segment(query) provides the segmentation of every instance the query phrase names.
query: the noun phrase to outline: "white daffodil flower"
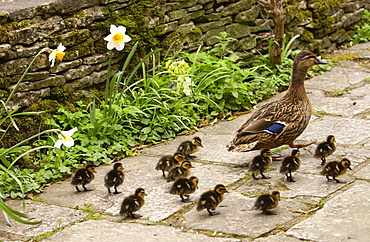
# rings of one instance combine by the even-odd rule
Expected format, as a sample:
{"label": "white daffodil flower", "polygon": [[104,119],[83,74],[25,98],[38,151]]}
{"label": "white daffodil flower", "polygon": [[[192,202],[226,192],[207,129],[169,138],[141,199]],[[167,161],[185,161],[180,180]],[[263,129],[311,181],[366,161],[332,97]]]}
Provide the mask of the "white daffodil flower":
{"label": "white daffodil flower", "polygon": [[107,44],[107,49],[111,51],[114,47],[115,48],[119,51],[123,50],[125,46],[125,43],[131,41],[131,37],[127,35],[126,34],[126,28],[123,26],[116,27],[115,25],[111,25],[110,30],[111,33],[106,37],[103,39],[109,42]]}
{"label": "white daffodil flower", "polygon": [[58,139],[55,144],[54,147],[59,148],[63,145],[69,148],[70,146],[71,148],[74,144],[74,141],[72,137],[71,137],[78,129],[76,128],[74,128],[68,131],[60,131],[60,133],[58,135]]}
{"label": "white daffodil flower", "polygon": [[63,51],[67,48],[65,47],[60,43],[57,48],[50,53],[49,58],[49,62],[51,62],[51,67],[53,67],[55,63],[55,61],[56,57],[59,61],[62,61],[63,57],[65,56],[65,52]]}

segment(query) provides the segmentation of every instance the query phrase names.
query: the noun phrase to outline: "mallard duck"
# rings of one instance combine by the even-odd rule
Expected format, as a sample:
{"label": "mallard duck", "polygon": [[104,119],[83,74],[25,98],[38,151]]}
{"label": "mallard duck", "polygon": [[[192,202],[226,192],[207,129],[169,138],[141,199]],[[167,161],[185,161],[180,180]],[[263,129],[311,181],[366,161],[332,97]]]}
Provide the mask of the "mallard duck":
{"label": "mallard duck", "polygon": [[300,152],[298,149],[294,149],[296,150],[293,150],[290,156],[285,157],[283,161],[280,169],[280,173],[285,174],[288,182],[295,182],[295,181],[292,176],[291,172],[297,171],[299,169],[301,162],[300,156]]}
{"label": "mallard duck", "polygon": [[248,171],[251,172],[254,179],[257,179],[255,175],[255,173],[259,172],[261,175],[262,179],[267,179],[270,177],[266,177],[263,173],[269,166],[272,162],[272,154],[270,150],[268,149],[262,149],[259,155],[253,158]]}
{"label": "mallard duck", "polygon": [[104,179],[105,185],[105,187],[107,187],[109,195],[111,192],[110,188],[114,186],[115,192],[112,194],[117,194],[122,193],[117,191],[117,187],[121,185],[123,183],[124,179],[123,167],[121,163],[115,163],[112,170],[107,173]]}
{"label": "mallard duck", "polygon": [[229,151],[246,152],[254,150],[259,150],[264,148],[271,149],[284,145],[288,145],[292,148],[299,148],[307,146],[316,142],[310,142],[303,144],[293,144],[293,141],[304,131],[308,124],[311,116],[311,104],[305,89],[304,82],[308,69],[313,66],[319,64],[326,64],[327,62],[321,60],[316,57],[309,51],[301,51],[296,57],[293,64],[292,76],[290,85],[286,93],[283,97],[276,101],[271,102],[264,105],[254,112],[250,118],[237,130],[234,139],[226,145]]}
{"label": "mallard duck", "polygon": [[194,168],[191,162],[187,160],[186,160],[182,162],[180,166],[172,167],[169,171],[167,177],[167,182],[170,182],[175,180],[179,178],[185,178],[189,176],[191,172],[191,168]]}
{"label": "mallard duck", "polygon": [[224,197],[224,193],[228,192],[225,186],[221,184],[219,184],[215,186],[214,190],[210,190],[206,192],[203,193],[200,198],[197,205],[197,211],[200,211],[206,208],[210,216],[221,214],[218,212],[213,212],[209,210],[215,210],[218,205],[223,201]]}
{"label": "mallard duck", "polygon": [[[340,181],[335,177],[342,175],[346,173],[347,169],[348,169],[352,170],[351,166],[350,168],[351,162],[346,158],[344,158],[340,161],[332,161],[326,164],[320,174],[325,175],[328,181],[329,181],[333,180],[340,184]],[[334,179],[330,179],[329,177],[330,176]]]}
{"label": "mallard duck", "polygon": [[252,209],[255,210],[261,210],[264,214],[269,215],[276,215],[276,213],[272,211],[269,210],[275,208],[278,206],[278,202],[280,201],[280,192],[278,191],[273,191],[272,194],[263,194],[258,197]]}
{"label": "mallard duck", "polygon": [[167,155],[162,157],[158,162],[155,168],[157,170],[162,170],[163,177],[167,177],[165,175],[165,171],[167,171],[174,166],[178,166],[184,159],[184,154],[183,156],[182,152],[175,152],[175,154],[173,155]]}
{"label": "mallard duck", "polygon": [[129,196],[124,199],[121,206],[120,213],[123,217],[124,216],[132,218],[138,218],[142,217],[141,215],[132,213],[141,209],[141,208],[145,203],[145,196],[147,196],[144,189],[143,188],[140,188],[136,189],[135,194],[133,194]]}
{"label": "mallard duck", "polygon": [[74,185],[75,185],[77,191],[80,192],[80,190],[78,187],[78,185],[82,185],[84,191],[91,191],[94,189],[88,189],[84,186],[89,183],[95,178],[95,174],[93,173],[96,173],[95,168],[96,167],[92,164],[86,164],[85,166],[77,170],[76,171],[72,177],[71,184]]}
{"label": "mallard duck", "polygon": [[186,159],[196,158],[195,157],[190,155],[192,154],[199,151],[199,147],[203,147],[201,139],[199,137],[195,137],[190,141],[185,141],[180,144],[177,150],[178,152],[182,152],[184,155]]}
{"label": "mallard duck", "polygon": [[326,161],[326,157],[331,156],[329,155],[333,154],[337,147],[335,138],[333,135],[329,135],[326,141],[320,143],[316,148],[314,157],[316,158],[320,158],[322,162],[321,165],[324,165]]}
{"label": "mallard duck", "polygon": [[176,180],[171,187],[169,193],[175,195],[180,195],[182,202],[190,202],[190,201],[188,197],[185,201],[184,196],[190,197],[188,195],[193,193],[198,189],[198,185],[199,181],[197,177],[193,176],[189,177],[191,178],[181,178]]}

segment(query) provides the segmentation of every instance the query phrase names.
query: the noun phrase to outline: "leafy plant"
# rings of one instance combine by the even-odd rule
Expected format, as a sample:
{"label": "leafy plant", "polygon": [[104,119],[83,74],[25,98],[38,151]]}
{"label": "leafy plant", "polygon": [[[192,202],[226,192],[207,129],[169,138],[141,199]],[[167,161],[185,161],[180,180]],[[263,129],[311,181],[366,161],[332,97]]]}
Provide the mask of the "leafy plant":
{"label": "leafy plant", "polygon": [[351,45],[355,45],[361,42],[366,42],[370,40],[370,13],[369,11],[365,9],[362,17],[364,22],[363,26],[356,26],[357,31],[356,32],[349,40],[351,41]]}

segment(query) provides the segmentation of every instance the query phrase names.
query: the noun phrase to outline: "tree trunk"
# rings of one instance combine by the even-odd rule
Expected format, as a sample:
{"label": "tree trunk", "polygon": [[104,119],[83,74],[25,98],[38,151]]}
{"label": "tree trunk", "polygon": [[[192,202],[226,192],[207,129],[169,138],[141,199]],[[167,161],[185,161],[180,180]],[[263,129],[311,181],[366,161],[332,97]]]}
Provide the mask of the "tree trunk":
{"label": "tree trunk", "polygon": [[271,53],[270,54],[270,58],[271,64],[274,68],[277,65],[281,65],[281,54],[282,50],[281,47],[284,36],[284,24],[285,16],[284,12],[283,5],[284,0],[257,0],[257,1],[271,16],[273,20],[275,26],[274,29],[275,35],[274,39],[275,41],[272,47]]}

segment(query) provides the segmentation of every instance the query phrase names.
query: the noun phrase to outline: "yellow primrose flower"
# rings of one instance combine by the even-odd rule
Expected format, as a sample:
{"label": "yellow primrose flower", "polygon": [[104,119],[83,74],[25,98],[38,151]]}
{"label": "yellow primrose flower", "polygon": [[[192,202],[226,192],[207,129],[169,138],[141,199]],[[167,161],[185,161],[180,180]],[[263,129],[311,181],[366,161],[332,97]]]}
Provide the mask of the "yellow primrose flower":
{"label": "yellow primrose flower", "polygon": [[123,50],[126,42],[127,42],[131,41],[131,37],[127,35],[126,34],[126,28],[123,26],[116,27],[115,25],[111,25],[110,30],[111,33],[106,37],[103,39],[109,42],[107,44],[107,49],[111,51],[114,47],[115,48],[119,51]]}
{"label": "yellow primrose flower", "polygon": [[78,129],[76,128],[74,128],[68,131],[60,131],[59,130],[60,134],[58,134],[58,139],[55,144],[54,147],[59,148],[63,145],[69,148],[70,146],[71,148],[74,144],[74,141],[72,137],[71,137]]}
{"label": "yellow primrose flower", "polygon": [[51,67],[53,67],[55,63],[55,61],[56,57],[59,61],[62,61],[63,57],[65,56],[65,52],[63,51],[67,48],[65,47],[60,43],[57,48],[50,53],[49,58],[49,62],[51,62]]}

